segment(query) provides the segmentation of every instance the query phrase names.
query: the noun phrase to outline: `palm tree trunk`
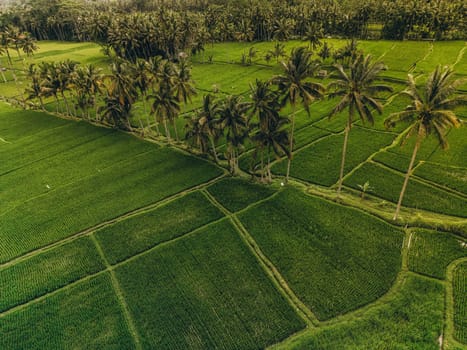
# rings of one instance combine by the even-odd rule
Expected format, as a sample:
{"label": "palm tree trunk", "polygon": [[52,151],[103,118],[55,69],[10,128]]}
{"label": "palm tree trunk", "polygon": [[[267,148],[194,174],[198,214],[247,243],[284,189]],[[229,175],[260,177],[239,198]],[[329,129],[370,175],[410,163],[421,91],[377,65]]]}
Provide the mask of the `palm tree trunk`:
{"label": "palm tree trunk", "polygon": [[214,158],[216,163],[219,163],[219,160],[217,154],[215,145],[214,140],[211,136],[210,138],[211,146]]}
{"label": "palm tree trunk", "polygon": [[270,148],[268,148],[267,161],[267,169],[268,183],[271,183],[272,181],[272,177],[270,167]]}
{"label": "palm tree trunk", "polygon": [[65,103],[65,104],[67,115],[70,115],[70,109],[68,103],[68,102],[63,91],[61,91],[61,96],[62,96]]}
{"label": "palm tree trunk", "polygon": [[166,137],[167,137],[169,144],[171,140],[170,139],[170,133],[167,125],[167,121],[168,120],[164,119],[164,125],[166,133]]}
{"label": "palm tree trunk", "polygon": [[58,97],[55,93],[54,96],[56,103],[56,112],[59,113],[60,113],[60,106]]}
{"label": "palm tree trunk", "polygon": [[264,180],[264,152],[262,148],[261,150],[261,181],[263,184]]}
{"label": "palm tree trunk", "polygon": [[338,187],[337,192],[337,196],[339,197],[340,196],[343,180],[345,161],[349,134],[351,125],[350,124],[350,119],[344,131],[344,141],[342,153],[342,157],[340,171]]}
{"label": "palm tree trunk", "polygon": [[179,139],[177,127],[176,123],[176,119],[174,118],[172,123],[173,123],[174,130],[175,134],[176,141],[178,142],[180,141]]}
{"label": "palm tree trunk", "polygon": [[412,156],[404,181],[400,194],[393,220],[397,220],[400,210],[402,203],[403,198],[408,184],[409,179],[411,175],[417,152],[420,146],[422,139],[422,135],[419,133],[417,137],[417,140],[415,145],[414,148]]}
{"label": "palm tree trunk", "polygon": [[99,116],[97,103],[97,99],[95,94],[94,93],[93,108],[94,106],[95,116],[95,121],[97,122],[99,120]]}
{"label": "palm tree trunk", "polygon": [[293,143],[294,137],[295,119],[296,107],[294,103],[292,106],[292,118],[291,133],[289,149],[290,149],[290,156],[288,159],[287,169],[285,182],[288,183],[290,173],[291,161],[293,157]]}
{"label": "palm tree trunk", "polygon": [[43,110],[45,110],[45,108],[42,96],[40,95],[38,96],[40,103],[42,111]]}
{"label": "palm tree trunk", "polygon": [[155,123],[156,131],[157,136],[160,136],[160,132],[158,122],[156,117],[154,114],[154,119]]}

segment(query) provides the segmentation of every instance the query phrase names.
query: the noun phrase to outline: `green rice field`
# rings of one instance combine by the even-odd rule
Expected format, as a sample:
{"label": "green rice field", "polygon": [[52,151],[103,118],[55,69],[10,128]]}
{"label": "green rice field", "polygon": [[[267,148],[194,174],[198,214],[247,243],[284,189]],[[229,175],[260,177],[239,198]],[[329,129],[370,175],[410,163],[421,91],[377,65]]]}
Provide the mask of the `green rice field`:
{"label": "green rice field", "polygon": [[[273,183],[268,185],[253,181],[250,170],[259,164],[249,143],[240,157],[241,176],[231,177],[223,165],[224,139],[219,142],[220,165],[191,151],[181,144],[146,137],[136,128],[154,118],[145,114],[142,101],[136,103],[132,117],[133,133],[55,115],[56,105],[52,98],[46,100],[48,113],[15,107],[15,99],[21,99],[26,82],[23,70],[27,63],[70,59],[108,69],[109,60],[95,43],[38,42],[39,51],[25,61],[13,57],[17,83],[9,70],[5,74],[8,81],[0,83],[0,171],[0,349],[353,349],[467,350],[467,129],[465,125],[448,133],[449,150],[443,151],[431,137],[422,143],[403,203],[400,223],[391,220],[414,144],[412,139],[400,146],[404,126],[386,131],[382,120],[405,106],[407,101],[396,94],[403,89],[409,68],[421,83],[437,64],[453,64],[457,76],[467,78],[464,42],[361,41],[360,48],[389,65],[382,79],[394,88],[374,126],[356,122],[350,132],[342,198],[336,198],[346,114],[326,117],[336,101],[326,99],[312,103],[309,116],[302,108],[297,111],[294,153],[289,184],[284,183],[287,159],[279,157],[272,160]],[[222,43],[207,46],[205,52],[192,57],[192,72],[198,94],[184,107],[176,125],[183,138],[185,117],[201,105],[203,94],[214,91],[218,97],[239,93],[248,101],[250,84],[281,73],[280,64],[263,58],[274,42],[254,43]],[[241,55],[253,46],[259,51],[251,65],[241,65]],[[327,39],[334,48],[345,45],[345,40]],[[287,52],[304,42],[285,42]],[[466,108],[458,110],[459,117],[467,119]],[[363,183],[369,182],[369,189],[363,194]]]}

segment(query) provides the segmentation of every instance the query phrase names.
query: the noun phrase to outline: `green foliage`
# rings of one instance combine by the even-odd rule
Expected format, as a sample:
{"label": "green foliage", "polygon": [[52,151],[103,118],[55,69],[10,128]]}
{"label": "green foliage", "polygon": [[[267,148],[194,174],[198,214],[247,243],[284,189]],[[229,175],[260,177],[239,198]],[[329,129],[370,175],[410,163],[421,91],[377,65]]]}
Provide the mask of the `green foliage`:
{"label": "green foliage", "polygon": [[222,213],[215,207],[199,192],[195,192],[143,214],[132,217],[114,224],[96,232],[96,237],[102,247],[108,261],[112,264],[123,260],[163,242],[173,239],[191,231],[203,225],[222,217]]}
{"label": "green foliage", "polygon": [[[465,209],[467,204],[467,200],[462,197],[448,193],[435,187],[425,184],[413,178],[409,180],[403,204],[407,207],[415,208],[452,215],[462,217],[467,217],[467,213]],[[345,184],[353,188],[358,189],[358,185],[363,181],[369,180],[374,189],[372,194],[388,201],[397,202],[398,195],[404,179],[402,174],[389,171],[373,163],[367,163],[355,171],[350,177],[345,180]]]}
{"label": "green foliage", "polygon": [[400,250],[403,236],[401,232],[385,223],[356,210],[347,208],[313,197],[307,196],[294,189],[287,189],[275,197],[240,215],[240,219],[259,245],[264,254],[272,261],[297,295],[322,321],[350,311],[375,300],[387,291],[394,281],[399,270],[401,261]]}
{"label": "green foliage", "polygon": [[209,187],[208,190],[216,199],[221,204],[231,212],[235,212],[245,208],[249,205],[271,196],[275,192],[271,187],[257,184],[240,179],[232,178],[227,178],[219,181]]}
{"label": "green foliage", "polygon": [[226,220],[194,235],[157,249],[115,270],[140,334],[143,346],[152,349],[186,348],[260,349],[277,342],[305,326],[285,300],[274,288],[271,282],[240,238]]}
{"label": "green foliage", "polygon": [[115,294],[111,286],[109,276],[105,274],[69,288],[58,294],[54,294],[43,301],[32,304],[28,307],[11,314],[2,317],[0,324],[0,348],[13,350],[18,349],[40,350],[45,349],[80,348],[91,349],[130,349],[134,348],[132,341]]}
{"label": "green foliage", "polygon": [[0,312],[33,299],[64,286],[87,275],[97,272],[105,268],[98,254],[92,241],[88,238],[81,238],[55,248],[39,255],[34,256],[9,267],[0,270]]}
{"label": "green foliage", "polygon": [[458,265],[454,271],[453,285],[454,299],[454,337],[463,343],[467,345],[467,276],[467,263],[464,262]]}
{"label": "green foliage", "polygon": [[438,337],[443,333],[443,321],[444,289],[441,284],[415,276],[408,276],[403,283],[402,288],[397,294],[392,296],[390,301],[380,305],[364,314],[362,318],[354,319],[331,326],[316,330],[293,343],[287,349],[310,349],[331,350],[338,349],[349,350],[372,349],[402,349],[425,350],[439,350]]}
{"label": "green foliage", "polygon": [[[339,175],[342,151],[343,135],[333,135],[322,140],[310,146],[296,152],[294,156],[295,161],[292,163],[291,172],[292,176],[304,180],[322,185],[329,186],[337,182]],[[348,151],[344,170],[344,174],[347,173],[360,163],[364,161],[376,150],[392,142],[394,135],[367,130],[362,128],[354,127],[349,136],[348,147]],[[285,172],[285,162],[280,162],[272,169],[282,174]],[[359,183],[369,180],[361,177]],[[375,184],[371,181],[373,186]]]}
{"label": "green foliage", "polygon": [[464,242],[450,234],[445,232],[441,232],[418,229],[412,235],[408,258],[408,266],[412,271],[441,279],[445,279],[447,266],[452,262],[457,259],[467,255],[467,247]]}

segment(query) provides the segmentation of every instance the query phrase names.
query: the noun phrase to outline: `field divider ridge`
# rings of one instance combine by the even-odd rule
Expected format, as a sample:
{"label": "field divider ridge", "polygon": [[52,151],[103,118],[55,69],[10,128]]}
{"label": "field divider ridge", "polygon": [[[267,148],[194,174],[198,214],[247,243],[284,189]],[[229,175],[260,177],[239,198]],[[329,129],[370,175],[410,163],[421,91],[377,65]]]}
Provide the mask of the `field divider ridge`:
{"label": "field divider ridge", "polygon": [[[231,212],[221,204],[207,191],[203,190],[202,192],[210,202],[223,212],[235,228],[244,242],[258,261],[265,272],[269,277],[278,290],[295,310],[300,317],[304,320],[308,328],[318,326],[320,322],[310,309],[300,300],[289,286],[279,271],[269,259],[264,254],[254,239],[249,233],[238,218],[236,214]],[[269,200],[272,196],[265,199],[265,200]]]}
{"label": "field divider ridge", "polygon": [[142,347],[139,334],[135,325],[131,312],[123,294],[121,289],[117,278],[114,271],[108,261],[102,249],[94,234],[90,236],[94,244],[97,251],[110,275],[111,283],[117,298],[122,310],[123,315],[127,324],[129,332],[132,336],[135,346],[136,350],[142,350]]}

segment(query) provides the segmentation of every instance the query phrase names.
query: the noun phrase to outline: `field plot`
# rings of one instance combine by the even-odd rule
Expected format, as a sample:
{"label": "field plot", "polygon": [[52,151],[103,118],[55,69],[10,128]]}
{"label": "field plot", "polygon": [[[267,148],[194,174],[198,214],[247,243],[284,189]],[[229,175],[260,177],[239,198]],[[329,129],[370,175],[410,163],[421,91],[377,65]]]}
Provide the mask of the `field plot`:
{"label": "field plot", "polygon": [[467,345],[467,277],[467,262],[459,264],[454,272],[453,284],[454,298],[454,337],[463,343]]}
{"label": "field plot", "polygon": [[465,242],[448,233],[428,230],[417,229],[412,235],[408,258],[408,263],[409,269],[416,272],[441,279],[445,278],[447,266],[456,259],[467,256],[467,246]]}
{"label": "field plot", "polygon": [[146,250],[162,242],[167,241],[194,230],[199,227],[222,217],[222,213],[216,208],[199,192],[195,192],[179,199],[173,201],[156,209],[140,215],[124,220],[100,230],[95,233],[96,237],[103,248],[104,252],[109,263],[113,264]]}
{"label": "field plot", "polygon": [[[340,165],[342,154],[343,135],[334,135],[320,141],[295,153],[291,168],[291,175],[299,179],[322,185],[329,186],[338,181]],[[349,137],[348,149],[344,173],[347,173],[360,163],[365,161],[370,155],[379,149],[390,144],[394,140],[394,135],[386,133],[380,133],[357,127],[353,127]],[[273,169],[276,173],[285,174],[287,162],[283,161],[274,166]]]}
{"label": "field plot", "polygon": [[[53,190],[58,190],[62,187],[75,181],[99,174],[104,169],[128,159],[155,149],[153,145],[145,142],[138,142],[134,137],[114,131],[109,133],[102,132],[102,136],[97,138],[66,149],[59,153],[51,152],[52,149],[56,149],[50,140],[55,138],[54,132],[49,135],[49,144],[44,144],[44,154],[41,159],[37,159],[36,146],[42,144],[35,137],[27,138],[31,141],[20,146],[21,153],[31,158],[29,164],[25,164],[1,176],[2,190],[2,197],[10,207]],[[6,152],[1,154],[13,163],[23,161],[24,157],[11,158],[11,153]],[[75,137],[68,135],[68,140],[78,140],[83,137],[78,131],[80,129],[73,129]],[[18,184],[25,184],[29,185],[19,188]],[[0,212],[1,213],[7,210],[6,205]],[[67,132],[62,128],[59,132]]]}
{"label": "field plot", "polygon": [[272,200],[263,203],[240,215],[240,219],[259,245],[264,254],[272,261],[297,295],[321,321],[347,312],[375,300],[390,288],[400,268],[400,252],[403,236],[400,231],[384,223],[358,211],[339,206],[314,197],[304,195],[296,190],[290,189],[283,191]]}
{"label": "field plot", "polygon": [[408,276],[397,295],[388,302],[372,309],[361,318],[312,331],[310,335],[306,335],[278,349],[315,349],[326,350],[343,349],[347,350],[382,349],[440,350],[438,340],[443,330],[443,309],[444,289],[440,283],[415,276]]}
{"label": "field plot", "polygon": [[[39,154],[33,153],[34,143],[25,143],[14,152],[8,153],[7,148],[15,144],[1,145],[6,164],[10,160],[9,168],[22,167],[18,179],[28,174],[32,176],[40,170],[45,170],[34,180],[36,188],[29,190],[30,182],[18,183],[12,188],[6,188],[6,196],[12,200],[5,203],[6,210],[1,212],[0,229],[0,261],[4,262],[29,251],[68,236],[74,233],[137,208],[150,204],[183,190],[209,180],[221,174],[221,170],[208,163],[172,150],[141,142],[131,141],[125,136],[114,138],[110,137],[111,130],[93,127],[83,123],[70,122],[57,130],[53,129],[45,132],[49,133],[47,142],[39,140]],[[105,160],[105,145],[99,144],[104,148],[94,153],[96,143],[83,141],[93,139],[103,139],[107,135],[112,142],[112,147],[119,152],[108,151],[107,156],[115,155],[113,159]],[[86,157],[89,161],[77,160],[75,167],[63,168],[67,159],[71,163],[78,154],[72,152],[73,144],[82,146],[80,151],[83,158],[87,153],[92,153]],[[48,120],[53,118],[42,113],[36,113],[30,121],[39,121],[39,130],[43,124],[41,118]],[[9,184],[13,187],[14,177],[0,176],[2,186]],[[15,192],[19,193],[19,199],[24,200],[16,203]],[[66,176],[68,170],[75,170],[75,174]],[[65,159],[64,163],[60,165],[60,158]]]}
{"label": "field plot", "polygon": [[[467,199],[464,197],[448,193],[438,188],[424,183],[412,178],[409,182],[403,202],[404,206],[432,211],[460,217],[467,217]],[[358,189],[358,185],[369,181],[373,187],[372,194],[388,201],[397,202],[398,196],[404,180],[404,174],[389,171],[374,163],[366,163],[352,174],[344,183],[353,188]]]}
{"label": "field plot", "polygon": [[242,180],[233,178],[227,178],[219,181],[209,187],[208,191],[215,197],[218,202],[231,212],[235,212],[245,208],[249,205],[264,199],[270,196],[275,192],[273,188],[256,184]]}
{"label": "field plot", "polygon": [[209,348],[226,349],[261,349],[282,339],[305,326],[284,299],[274,288],[238,235],[226,220],[196,234],[152,251],[147,254],[116,269],[116,273],[140,333],[143,346],[148,349],[205,349]]}
{"label": "field plot", "polygon": [[18,304],[24,303],[68,284],[87,275],[92,274],[104,269],[104,266],[93,243],[88,237],[81,238],[25,260],[9,267],[0,270],[0,312],[4,311]]}
{"label": "field plot", "polygon": [[130,349],[134,348],[132,339],[127,328],[116,297],[112,289],[108,275],[104,274],[73,286],[60,293],[34,303],[16,312],[2,317],[0,324],[0,349],[28,349],[33,350],[74,348],[81,349]]}

